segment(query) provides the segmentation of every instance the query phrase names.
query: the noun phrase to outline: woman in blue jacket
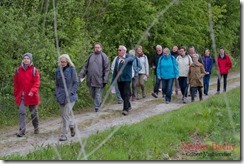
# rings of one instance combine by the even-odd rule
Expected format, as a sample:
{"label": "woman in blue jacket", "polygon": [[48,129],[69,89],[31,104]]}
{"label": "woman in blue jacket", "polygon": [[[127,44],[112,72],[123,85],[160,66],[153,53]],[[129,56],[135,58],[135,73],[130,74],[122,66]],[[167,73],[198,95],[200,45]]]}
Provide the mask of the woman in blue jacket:
{"label": "woman in blue jacket", "polygon": [[209,85],[211,73],[212,68],[213,64],[213,60],[211,56],[210,55],[210,51],[209,49],[205,49],[204,53],[203,62],[204,68],[206,72],[207,72],[209,73],[205,75],[203,79],[204,93],[206,95],[208,95]]}
{"label": "woman in blue jacket", "polygon": [[178,64],[176,61],[175,57],[170,54],[170,52],[169,48],[164,48],[163,53],[163,55],[159,58],[157,70],[157,75],[158,79],[162,80],[162,89],[165,94],[166,94],[165,98],[166,104],[169,104],[171,101],[172,90],[173,84],[175,78],[178,78],[179,75]]}
{"label": "woman in blue jacket", "polygon": [[77,73],[75,67],[70,58],[68,54],[64,54],[59,57],[58,62],[59,66],[56,71],[55,80],[55,85],[56,83],[55,89],[55,93],[57,102],[59,103],[61,116],[63,121],[63,127],[59,140],[62,141],[66,141],[67,139],[68,127],[70,128],[71,136],[75,136],[75,126],[74,119],[72,114],[72,110],[76,100],[77,100],[77,92],[76,94],[78,87],[78,78]]}

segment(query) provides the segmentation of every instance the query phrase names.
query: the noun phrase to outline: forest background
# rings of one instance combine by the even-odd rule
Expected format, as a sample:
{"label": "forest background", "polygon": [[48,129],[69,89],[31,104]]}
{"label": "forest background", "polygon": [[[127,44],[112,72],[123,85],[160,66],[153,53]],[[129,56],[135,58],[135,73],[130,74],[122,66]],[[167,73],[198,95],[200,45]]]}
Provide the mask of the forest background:
{"label": "forest background", "polygon": [[[41,94],[40,117],[44,118],[59,115],[59,109],[54,97],[54,77],[57,66],[58,52],[61,54],[66,53],[70,55],[78,73],[88,56],[93,50],[93,44],[96,42],[101,42],[103,46],[103,50],[109,57],[111,62],[116,55],[118,45],[124,45],[129,49],[133,49],[138,44],[142,45],[144,53],[147,55],[150,62],[154,52],[154,46],[159,44],[165,47],[172,48],[173,45],[184,46],[195,46],[198,53],[202,55],[204,49],[209,48],[213,57],[217,55],[219,46],[224,46],[227,53],[231,55],[234,67],[240,65],[240,1],[235,0],[231,1],[227,0],[163,0],[66,0],[53,1],[49,0],[0,0],[0,63],[1,67],[0,72],[0,127],[9,126],[17,123],[17,119],[8,119],[17,117],[17,107],[14,103],[13,90],[13,76],[17,67],[19,66],[22,60],[22,53],[29,52],[33,54],[34,65],[40,70],[41,78],[40,96]],[[92,106],[92,102],[86,85],[80,85],[78,91],[79,100],[76,104],[74,110],[80,110],[88,106]],[[57,32],[58,40],[55,35],[55,23],[57,26]]]}

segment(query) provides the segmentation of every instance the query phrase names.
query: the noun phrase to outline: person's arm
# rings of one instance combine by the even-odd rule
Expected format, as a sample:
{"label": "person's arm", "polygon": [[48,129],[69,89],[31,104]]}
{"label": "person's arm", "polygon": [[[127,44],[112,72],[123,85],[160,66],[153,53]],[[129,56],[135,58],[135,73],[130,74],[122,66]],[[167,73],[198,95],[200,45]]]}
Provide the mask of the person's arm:
{"label": "person's arm", "polygon": [[227,71],[229,71],[232,67],[232,62],[230,58],[231,57],[227,55],[227,65],[226,63]]}
{"label": "person's arm", "polygon": [[106,84],[108,83],[110,70],[110,65],[108,57],[105,55],[104,56],[104,68],[103,66],[104,70],[103,69],[104,72],[103,83]]}
{"label": "person's arm", "polygon": [[79,82],[78,84],[78,76],[75,68],[73,67],[69,68],[72,69],[72,85],[71,94],[73,94],[74,95],[77,91]]}
{"label": "person's arm", "polygon": [[89,60],[91,56],[91,54],[85,62],[80,72],[80,79],[84,79],[86,75],[88,70],[88,66]]}
{"label": "person's arm", "polygon": [[33,96],[39,89],[40,85],[40,74],[38,70],[36,68],[36,72],[34,78],[33,76],[34,80],[34,83],[32,87],[29,92],[29,96]]}
{"label": "person's arm", "polygon": [[160,79],[161,79],[161,60],[162,56],[161,56],[158,61],[157,69],[156,73],[157,71],[157,78]]}
{"label": "person's arm", "polygon": [[18,93],[18,74],[17,69],[14,75],[14,96],[16,97]]}
{"label": "person's arm", "polygon": [[146,56],[146,62],[145,60],[146,65],[145,68],[146,72],[146,76],[149,77],[149,67],[148,58]]}

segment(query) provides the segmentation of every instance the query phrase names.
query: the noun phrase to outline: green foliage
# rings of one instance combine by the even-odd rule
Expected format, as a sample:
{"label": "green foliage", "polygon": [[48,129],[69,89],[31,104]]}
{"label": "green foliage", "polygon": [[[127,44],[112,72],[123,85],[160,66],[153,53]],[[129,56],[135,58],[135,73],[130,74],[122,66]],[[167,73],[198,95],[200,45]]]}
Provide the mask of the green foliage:
{"label": "green foliage", "polygon": [[[110,1],[106,0],[94,1],[77,0],[55,1],[56,11],[54,10],[53,1],[44,0],[40,1],[36,0],[24,0],[14,1],[2,0],[0,3],[0,39],[1,43],[0,48],[0,64],[3,69],[0,70],[0,106],[2,112],[6,114],[16,108],[13,101],[13,76],[16,68],[20,65],[23,52],[32,52],[34,64],[40,71],[41,75],[41,86],[40,90],[42,102],[40,106],[40,111],[45,111],[40,115],[47,116],[58,108],[54,96],[54,76],[57,65],[58,52],[55,41],[54,27],[54,23],[57,22],[58,43],[61,54],[68,53],[76,66],[78,74],[84,62],[92,51],[93,44],[100,41],[103,45],[103,51],[108,55],[111,60],[117,55],[116,48],[121,44],[125,45],[128,49],[132,49],[138,44],[142,44],[144,53],[149,54],[155,53],[153,47],[158,44],[170,48],[174,45],[195,46],[198,52],[202,52],[205,47],[210,48],[212,41],[210,37],[208,3],[211,3],[212,9],[214,31],[217,48],[223,45],[228,53],[235,59],[239,60],[240,56],[240,2],[224,0],[220,1],[214,0],[203,1],[181,0],[175,1],[165,0],[164,3],[158,0],[146,1],[148,0],[120,0]],[[80,84],[78,91],[79,100],[74,109],[80,110],[92,104],[87,88],[84,84]],[[0,121],[5,122],[2,118],[7,118],[7,115],[0,115]],[[57,15],[57,20],[54,19],[54,11]],[[151,55],[148,55],[149,61],[151,61]]]}

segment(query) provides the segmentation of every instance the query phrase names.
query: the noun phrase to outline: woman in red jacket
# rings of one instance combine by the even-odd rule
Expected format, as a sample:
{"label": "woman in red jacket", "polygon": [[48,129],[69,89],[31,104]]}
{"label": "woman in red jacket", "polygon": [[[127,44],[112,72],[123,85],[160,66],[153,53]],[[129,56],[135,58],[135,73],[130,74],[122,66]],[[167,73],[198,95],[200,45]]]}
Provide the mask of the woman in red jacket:
{"label": "woman in red jacket", "polygon": [[38,114],[37,105],[40,104],[40,99],[38,91],[40,86],[40,76],[39,72],[34,66],[32,62],[32,54],[30,53],[27,53],[23,54],[23,59],[21,64],[17,69],[14,76],[14,92],[15,102],[18,106],[19,112],[19,131],[17,134],[18,137],[23,137],[21,136],[25,135],[26,129],[26,107],[29,106],[29,111],[30,109],[31,115],[32,123],[34,127],[34,133],[37,134],[39,133],[38,122]]}
{"label": "woman in red jacket", "polygon": [[232,68],[232,63],[230,58],[228,54],[226,54],[223,47],[220,47],[219,54],[217,57],[217,68],[219,72],[217,84],[217,94],[221,93],[220,92],[220,84],[222,76],[224,79],[223,84],[224,82],[223,91],[224,92],[226,92],[227,82],[227,78],[229,70]]}

